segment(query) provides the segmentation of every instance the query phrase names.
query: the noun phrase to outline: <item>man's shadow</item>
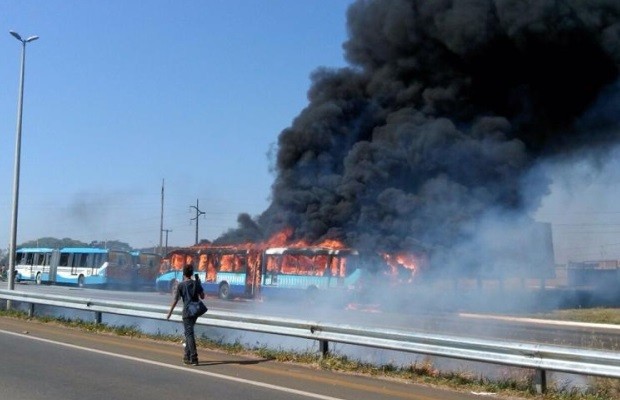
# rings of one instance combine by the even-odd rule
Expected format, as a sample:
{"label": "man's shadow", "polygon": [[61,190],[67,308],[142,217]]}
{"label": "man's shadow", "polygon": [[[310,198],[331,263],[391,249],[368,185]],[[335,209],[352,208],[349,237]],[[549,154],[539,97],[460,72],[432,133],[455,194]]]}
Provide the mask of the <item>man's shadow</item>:
{"label": "man's shadow", "polygon": [[246,365],[252,365],[261,363],[275,360],[275,358],[271,357],[270,358],[266,358],[255,360],[239,360],[231,361],[233,360],[227,361],[228,360],[222,361],[215,361],[199,362],[197,366],[204,366],[225,365],[229,364]]}

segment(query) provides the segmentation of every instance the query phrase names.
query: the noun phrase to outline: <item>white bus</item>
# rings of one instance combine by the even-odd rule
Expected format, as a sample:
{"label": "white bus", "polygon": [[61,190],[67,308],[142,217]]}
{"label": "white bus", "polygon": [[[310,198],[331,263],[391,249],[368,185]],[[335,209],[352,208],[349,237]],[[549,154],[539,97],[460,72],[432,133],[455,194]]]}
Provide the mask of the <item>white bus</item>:
{"label": "white bus", "polygon": [[130,252],[95,248],[78,247],[57,249],[45,248],[21,248],[16,251],[16,264],[15,269],[16,281],[33,281],[38,284],[47,283],[54,283],[81,286],[131,285],[135,278],[135,270]]}

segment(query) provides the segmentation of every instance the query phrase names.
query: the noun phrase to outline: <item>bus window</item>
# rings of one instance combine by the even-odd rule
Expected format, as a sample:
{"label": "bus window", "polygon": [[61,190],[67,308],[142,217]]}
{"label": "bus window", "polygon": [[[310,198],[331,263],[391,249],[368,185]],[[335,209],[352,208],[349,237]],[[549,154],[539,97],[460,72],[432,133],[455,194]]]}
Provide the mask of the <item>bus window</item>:
{"label": "bus window", "polygon": [[93,266],[97,267],[101,267],[102,266],[104,262],[104,258],[105,254],[93,254]]}
{"label": "bus window", "polygon": [[87,262],[88,258],[88,254],[86,253],[77,253],[74,255],[73,266],[76,267],[85,267],[89,264]]}
{"label": "bus window", "polygon": [[61,266],[69,266],[69,263],[70,253],[61,253],[59,263],[58,265]]}
{"label": "bus window", "polygon": [[246,257],[243,255],[238,255],[235,259],[234,272],[237,273],[245,273],[247,272],[247,268]]}
{"label": "bus window", "polygon": [[219,272],[226,272],[241,273],[245,272],[245,264],[240,255],[234,254],[224,254],[220,256],[219,268],[218,268]]}
{"label": "bus window", "polygon": [[25,264],[29,265],[33,265],[34,253],[28,253],[27,252],[26,257],[27,255]]}
{"label": "bus window", "polygon": [[208,258],[206,254],[200,254],[198,261],[198,266],[197,271],[203,272],[201,271],[206,271],[207,267],[207,258]]}
{"label": "bus window", "polygon": [[216,282],[217,278],[217,270],[218,262],[215,254],[206,254],[204,255],[205,259],[205,265],[207,273],[206,274],[206,281],[209,282]]}

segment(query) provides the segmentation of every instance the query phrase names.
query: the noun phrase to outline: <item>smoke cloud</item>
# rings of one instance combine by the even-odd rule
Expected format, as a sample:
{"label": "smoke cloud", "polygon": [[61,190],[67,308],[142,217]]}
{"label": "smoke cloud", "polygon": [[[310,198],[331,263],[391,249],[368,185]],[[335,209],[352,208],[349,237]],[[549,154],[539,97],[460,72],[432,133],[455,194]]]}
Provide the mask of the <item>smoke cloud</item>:
{"label": "smoke cloud", "polygon": [[620,3],[615,0],[588,2],[577,0],[359,0],[347,10],[349,39],[342,45],[350,67],[339,69],[318,68],[311,76],[312,83],[308,93],[309,104],[279,136],[271,206],[254,220],[242,214],[239,228],[222,236],[217,242],[264,239],[286,227],[293,227],[295,238],[313,241],[336,238],[355,248],[389,251],[465,248],[482,244],[475,234],[489,224],[490,214],[510,223],[535,211],[549,190],[550,180],[538,166],[541,161],[566,157],[585,152],[595,155],[605,151],[619,139],[617,104],[612,106],[604,99],[617,99],[620,92],[617,84],[620,61]]}

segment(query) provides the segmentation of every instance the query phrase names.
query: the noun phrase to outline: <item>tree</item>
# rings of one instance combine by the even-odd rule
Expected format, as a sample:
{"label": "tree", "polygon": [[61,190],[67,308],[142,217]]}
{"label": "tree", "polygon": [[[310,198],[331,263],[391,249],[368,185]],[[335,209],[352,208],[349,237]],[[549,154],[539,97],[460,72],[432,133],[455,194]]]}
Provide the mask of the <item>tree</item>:
{"label": "tree", "polygon": [[106,240],[104,241],[92,241],[89,246],[90,247],[106,248],[107,249],[125,251],[131,251],[132,247],[127,243],[116,240]]}
{"label": "tree", "polygon": [[33,247],[42,247],[51,248],[74,247],[88,247],[87,243],[72,239],[66,238],[61,239],[49,237],[45,237],[25,242],[18,246],[18,248]]}

